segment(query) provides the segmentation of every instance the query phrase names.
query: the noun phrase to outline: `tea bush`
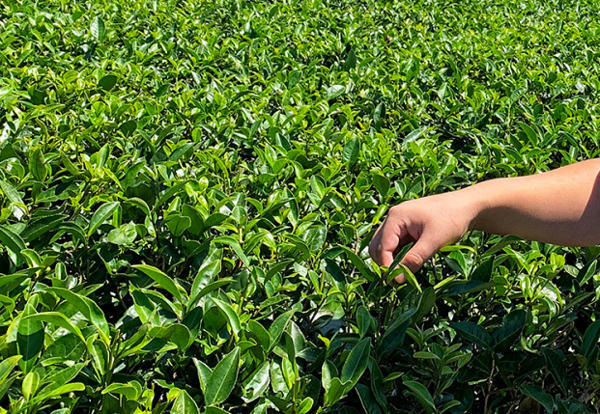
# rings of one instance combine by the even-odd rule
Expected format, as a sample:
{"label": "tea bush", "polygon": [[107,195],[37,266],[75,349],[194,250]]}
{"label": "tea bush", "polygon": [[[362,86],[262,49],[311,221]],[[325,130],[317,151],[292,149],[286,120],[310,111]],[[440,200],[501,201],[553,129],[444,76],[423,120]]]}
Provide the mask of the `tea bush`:
{"label": "tea bush", "polygon": [[4,413],[353,413],[598,413],[600,382],[598,289],[600,248],[568,248],[475,232],[441,252],[405,285],[388,286],[386,273],[368,259],[368,242],[390,207],[402,201],[453,190],[490,178],[533,174],[599,155],[599,3],[594,1],[488,0],[443,1],[325,0],[164,0],[13,0],[0,2],[0,410]]}

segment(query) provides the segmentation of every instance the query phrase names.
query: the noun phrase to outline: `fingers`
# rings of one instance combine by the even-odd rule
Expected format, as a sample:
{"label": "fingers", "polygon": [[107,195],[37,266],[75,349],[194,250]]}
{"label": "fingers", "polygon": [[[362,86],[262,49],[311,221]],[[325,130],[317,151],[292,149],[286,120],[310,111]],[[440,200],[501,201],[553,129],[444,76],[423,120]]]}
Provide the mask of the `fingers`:
{"label": "fingers", "polygon": [[402,234],[401,228],[399,223],[392,221],[386,219],[377,231],[369,246],[369,253],[374,261],[381,266],[385,266],[389,267],[392,263],[394,259],[394,253],[398,248]]}
{"label": "fingers", "polygon": [[[443,243],[436,240],[440,238],[431,232],[424,231],[423,227],[418,225],[406,226],[404,220],[388,216],[384,222],[377,231],[372,240],[369,246],[369,252],[373,260],[381,266],[389,267],[393,262],[395,256],[402,247],[411,242],[416,242],[400,262],[413,273],[417,272],[423,265],[427,261],[437,252]],[[395,278],[396,283],[403,283],[406,277],[402,274]]]}
{"label": "fingers", "polygon": [[[428,233],[424,233],[416,242],[414,246],[410,249],[401,261],[401,264],[405,265],[412,273],[417,272],[423,265],[427,261],[439,250],[438,244],[432,238],[428,237]],[[406,277],[402,274],[397,276],[395,280],[398,283],[404,283]]]}

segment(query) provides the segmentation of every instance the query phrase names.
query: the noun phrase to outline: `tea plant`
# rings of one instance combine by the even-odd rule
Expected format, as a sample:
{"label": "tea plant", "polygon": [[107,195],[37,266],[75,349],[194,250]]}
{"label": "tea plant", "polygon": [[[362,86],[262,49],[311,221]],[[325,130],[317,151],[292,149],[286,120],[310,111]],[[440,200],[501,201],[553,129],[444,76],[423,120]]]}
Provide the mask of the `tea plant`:
{"label": "tea plant", "polygon": [[456,245],[447,247],[403,286],[387,284],[397,270],[378,268],[368,257],[367,244],[390,207],[402,201],[457,189],[488,178],[533,174],[599,155],[598,2],[588,1],[511,1],[255,0],[110,0],[79,2],[55,0],[11,0],[0,5],[0,413],[343,413],[598,413],[600,385],[598,248],[567,248],[474,232]]}

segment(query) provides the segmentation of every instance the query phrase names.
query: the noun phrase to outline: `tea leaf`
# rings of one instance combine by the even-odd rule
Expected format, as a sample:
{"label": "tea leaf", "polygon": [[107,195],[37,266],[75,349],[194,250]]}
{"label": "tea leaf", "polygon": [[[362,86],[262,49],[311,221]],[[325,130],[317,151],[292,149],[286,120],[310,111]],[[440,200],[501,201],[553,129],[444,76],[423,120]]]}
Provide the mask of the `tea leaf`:
{"label": "tea leaf", "polygon": [[176,414],[199,414],[199,409],[196,403],[190,396],[187,391],[181,390],[176,398],[172,408],[171,413]]}
{"label": "tea leaf", "polygon": [[119,202],[111,202],[104,204],[98,208],[92,217],[90,221],[89,229],[87,235],[89,236],[93,234],[108,218],[112,216],[113,212],[120,206]]}
{"label": "tea leaf", "polygon": [[355,345],[345,362],[342,368],[340,379],[342,383],[349,383],[346,393],[356,384],[365,371],[366,369],[370,353],[371,342],[371,338],[364,338]]}
{"label": "tea leaf", "polygon": [[178,300],[183,303],[184,301],[183,295],[179,288],[171,278],[158,269],[152,266],[146,265],[133,265],[134,268],[141,271],[156,282],[160,287],[164,289],[170,293]]}
{"label": "tea leaf", "polygon": [[91,22],[90,27],[91,32],[93,37],[98,41],[100,41],[104,39],[106,32],[105,26],[104,22],[100,16],[96,16]]}
{"label": "tea leaf", "polygon": [[410,380],[405,380],[403,383],[410,391],[415,397],[422,406],[424,410],[428,413],[435,413],[436,410],[433,398],[427,389],[423,385],[416,381]]}
{"label": "tea leaf", "polygon": [[239,363],[240,350],[236,347],[233,351],[224,357],[214,369],[210,377],[210,379],[206,387],[205,399],[206,405],[219,404],[225,401],[231,393],[237,380]]}

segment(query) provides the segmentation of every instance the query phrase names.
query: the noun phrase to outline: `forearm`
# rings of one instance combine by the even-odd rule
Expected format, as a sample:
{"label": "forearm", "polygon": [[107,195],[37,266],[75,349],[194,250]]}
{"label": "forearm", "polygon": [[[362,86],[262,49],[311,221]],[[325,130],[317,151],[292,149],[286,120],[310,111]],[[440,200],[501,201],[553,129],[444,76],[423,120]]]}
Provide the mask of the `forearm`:
{"label": "forearm", "polygon": [[544,173],[530,176],[490,180],[456,192],[470,200],[474,215],[470,228],[500,234],[513,234],[527,239],[569,246],[586,246],[600,244],[600,159],[593,159]]}

